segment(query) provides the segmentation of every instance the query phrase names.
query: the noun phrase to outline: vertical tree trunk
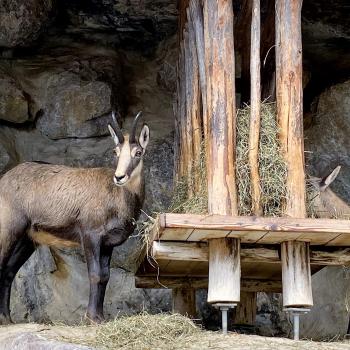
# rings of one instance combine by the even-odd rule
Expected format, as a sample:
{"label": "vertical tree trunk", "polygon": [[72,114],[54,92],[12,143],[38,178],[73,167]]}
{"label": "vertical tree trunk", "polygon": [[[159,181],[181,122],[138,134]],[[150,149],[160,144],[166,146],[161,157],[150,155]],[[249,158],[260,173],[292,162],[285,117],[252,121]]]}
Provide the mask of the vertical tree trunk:
{"label": "vertical tree trunk", "polygon": [[[292,217],[297,217],[301,218],[306,216],[305,197],[304,142],[303,138],[302,87],[302,51],[301,28],[301,14],[302,0],[276,0],[276,90],[278,119],[280,130],[280,140],[284,157],[287,165],[287,196],[285,208],[285,215]],[[308,243],[302,242],[283,242],[281,252],[284,307],[300,307],[312,305],[312,293],[310,273],[310,261]]]}
{"label": "vertical tree trunk", "polygon": [[203,10],[199,0],[190,0],[189,6],[190,12],[190,16],[194,31],[195,35],[195,39],[197,55],[199,73],[200,83],[201,96],[202,100],[202,116],[203,132],[205,139],[207,136],[207,106],[206,91],[207,93],[205,66],[205,58],[204,35]]}
{"label": "vertical tree trunk", "polygon": [[301,218],[306,216],[305,197],[304,145],[303,134],[303,112],[302,108],[303,104],[302,99],[303,95],[302,86],[302,52],[301,29],[301,14],[302,0],[276,0],[276,77],[277,99],[277,112],[280,129],[280,139],[281,145],[288,168],[287,185],[288,198],[286,202],[285,214],[288,216]]}
{"label": "vertical tree trunk", "polygon": [[250,128],[249,137],[249,155],[250,175],[251,185],[252,207],[252,212],[256,215],[260,216],[263,214],[261,202],[261,195],[260,182],[258,157],[259,145],[260,126],[261,93],[260,64],[260,0],[253,0],[252,13],[251,36],[251,58],[250,62],[251,86],[250,90],[251,100]]}
{"label": "vertical tree trunk", "polygon": [[206,50],[205,54],[206,62],[207,90],[208,127],[207,161],[208,189],[208,207],[210,213],[228,215],[237,215],[237,198],[235,178],[235,78],[233,24],[233,14],[232,1],[218,0],[204,0],[205,46]]}
{"label": "vertical tree trunk", "polygon": [[[235,179],[235,123],[236,119],[235,102],[235,68],[233,22],[233,9],[231,0],[204,0],[204,27],[205,49],[205,63],[207,82],[207,112],[208,120],[207,155],[208,199],[208,208],[210,214],[237,215],[237,197]],[[208,302],[215,303],[234,303],[239,302],[240,290],[240,243],[238,239],[214,239],[209,241],[209,269]]]}
{"label": "vertical tree trunk", "polygon": [[195,293],[195,289],[191,288],[177,288],[172,290],[172,309],[174,313],[179,313],[179,314],[193,318],[196,317],[196,310]]}
{"label": "vertical tree trunk", "polygon": [[202,137],[201,114],[201,101],[200,94],[199,73],[199,69],[197,55],[195,34],[193,24],[188,10],[188,16],[189,44],[189,63],[191,67],[191,77],[186,78],[191,80],[191,98],[189,102],[190,106],[189,105],[190,110],[192,126],[192,165],[194,166],[192,174],[193,182],[193,191],[195,192],[200,189],[199,176],[197,169],[200,161],[201,149]]}
{"label": "vertical tree trunk", "polygon": [[192,118],[193,96],[193,69],[191,57],[190,40],[188,31],[189,27],[188,22],[185,27],[186,29],[184,33],[184,46],[185,68],[185,78],[184,76],[186,95],[185,93],[186,107],[186,111],[185,115],[186,121],[185,123],[186,127],[186,136],[185,134],[186,143],[187,172],[186,174],[188,185],[188,196],[190,197],[193,195],[194,191],[192,179],[193,173],[193,138],[194,134],[193,131]]}

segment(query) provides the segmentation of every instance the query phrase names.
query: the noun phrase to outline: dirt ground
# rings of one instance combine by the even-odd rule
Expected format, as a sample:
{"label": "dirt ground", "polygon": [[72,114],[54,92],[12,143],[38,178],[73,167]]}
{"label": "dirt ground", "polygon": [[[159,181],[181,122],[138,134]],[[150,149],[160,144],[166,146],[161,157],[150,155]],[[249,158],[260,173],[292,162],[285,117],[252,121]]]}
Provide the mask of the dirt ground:
{"label": "dirt ground", "polygon": [[[226,336],[217,333],[205,331],[192,336],[186,340],[186,345],[180,340],[174,344],[166,344],[155,347],[158,349],[194,349],[198,350],[211,349],[215,349],[219,350],[224,349],[256,350],[269,350],[298,349],[302,350],[306,349],[319,350],[341,350],[350,349],[350,341],[326,342],[314,342],[305,340],[296,342],[292,340],[281,338],[273,338],[250,335],[244,335],[233,333]],[[73,339],[77,343],[88,345],[92,344],[98,327],[89,327],[85,326],[79,327],[72,327],[56,325],[22,324],[7,326],[0,326],[0,349],[8,349],[1,344],[9,344],[9,340],[13,339],[22,334],[27,333],[40,336],[49,340],[55,340],[69,342]],[[93,346],[97,349],[104,349],[103,347]],[[22,349],[27,349],[24,343]],[[127,346],[122,349],[132,349]],[[140,350],[145,348],[139,347]]]}

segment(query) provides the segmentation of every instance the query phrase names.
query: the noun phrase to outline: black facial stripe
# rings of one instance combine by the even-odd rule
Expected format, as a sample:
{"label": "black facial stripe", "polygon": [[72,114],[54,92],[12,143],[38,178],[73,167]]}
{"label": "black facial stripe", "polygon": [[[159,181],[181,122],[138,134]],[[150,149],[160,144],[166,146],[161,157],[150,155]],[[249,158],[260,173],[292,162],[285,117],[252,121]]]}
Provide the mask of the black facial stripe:
{"label": "black facial stripe", "polygon": [[126,175],[130,177],[135,168],[137,167],[140,162],[141,158],[132,158],[128,166],[126,171]]}

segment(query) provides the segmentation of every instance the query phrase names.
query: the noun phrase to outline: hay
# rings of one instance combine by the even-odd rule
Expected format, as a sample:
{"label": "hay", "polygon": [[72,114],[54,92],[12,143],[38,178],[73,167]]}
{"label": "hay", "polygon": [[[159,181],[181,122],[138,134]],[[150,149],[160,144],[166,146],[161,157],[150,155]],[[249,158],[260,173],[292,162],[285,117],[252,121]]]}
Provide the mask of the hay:
{"label": "hay", "polygon": [[[286,197],[286,180],[287,170],[286,165],[281,154],[278,138],[278,128],[276,118],[276,109],[274,103],[261,103],[261,123],[259,149],[259,168],[261,184],[261,199],[264,216],[282,216],[282,205]],[[252,215],[251,208],[251,198],[250,175],[248,154],[249,150],[249,129],[250,107],[248,106],[237,111],[236,162],[236,179],[238,194],[238,211],[239,215]],[[176,185],[173,194],[173,200],[169,211],[180,213],[204,214],[208,212],[207,203],[207,184],[205,160],[205,150],[203,145],[200,160],[201,161],[193,165],[193,175],[200,177],[201,189],[190,198],[188,196],[188,186],[191,186],[191,180],[185,177],[181,178]]]}
{"label": "hay", "polygon": [[[192,168],[193,177],[190,179],[184,176],[180,178],[177,182],[174,187],[173,195],[171,204],[169,208],[170,212],[177,213],[182,213],[201,214],[209,212],[208,211],[207,178],[206,169],[206,155],[204,142],[202,142],[200,155],[198,161],[193,163]],[[190,186],[194,187],[194,178],[198,179],[199,185],[199,190],[190,197],[188,196],[189,188]]]}
{"label": "hay", "polygon": [[95,337],[91,345],[105,349],[123,349],[127,350],[136,349],[140,350],[145,349],[175,349],[173,348],[184,349],[187,347],[190,337],[199,333],[202,330],[198,327],[188,318],[178,314],[165,314],[151,315],[145,312],[138,315],[130,316],[123,316],[112,321],[104,324],[98,327]]}
{"label": "hay", "polygon": [[[278,138],[278,127],[276,119],[276,108],[274,103],[261,103],[261,122],[259,148],[259,154],[258,158],[261,189],[261,200],[264,216],[281,216],[283,203],[286,197],[286,184],[287,168],[284,160],[281,154]],[[252,215],[251,209],[252,203],[251,197],[250,174],[248,154],[249,150],[249,132],[250,106],[237,111],[236,161],[236,178],[238,193],[238,209],[239,215]]]}

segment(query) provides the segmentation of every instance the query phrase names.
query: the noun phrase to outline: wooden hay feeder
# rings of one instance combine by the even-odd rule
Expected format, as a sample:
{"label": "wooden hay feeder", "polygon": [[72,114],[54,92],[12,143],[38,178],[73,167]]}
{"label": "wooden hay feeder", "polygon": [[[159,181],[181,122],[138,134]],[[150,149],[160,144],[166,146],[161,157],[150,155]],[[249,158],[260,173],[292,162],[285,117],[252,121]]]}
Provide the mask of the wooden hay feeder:
{"label": "wooden hay feeder", "polygon": [[[266,21],[260,25],[260,0],[245,1],[235,24],[232,2],[222,0],[186,1],[180,1],[177,100],[175,108],[176,126],[175,156],[176,160],[175,179],[188,178],[188,197],[193,196],[203,185],[207,186],[209,214],[204,215],[182,214],[160,214],[151,236],[151,250],[138,269],[135,286],[142,288],[173,288],[173,310],[195,316],[195,288],[208,288],[208,302],[220,307],[223,312],[223,331],[227,332],[227,308],[237,305],[235,323],[253,323],[255,318],[256,292],[283,292],[283,307],[295,314],[295,326],[299,325],[297,315],[313,307],[311,275],[326,265],[341,265],[349,262],[350,230],[349,220],[306,219],[302,96],[301,0],[273,0]],[[284,217],[262,217],[259,182],[258,149],[260,122],[260,107],[262,95],[272,96],[276,95],[280,142],[288,173],[286,183],[288,195],[284,206]],[[242,60],[242,82],[250,77],[250,94],[251,112],[249,142],[249,160],[251,179],[252,211],[256,216],[240,217],[237,211],[237,193],[235,179],[235,137],[236,123],[234,34],[240,35],[238,46]],[[260,77],[260,52],[266,52],[266,44],[273,45],[266,36],[275,20],[276,33],[275,68],[261,84]],[[193,171],[194,164],[200,160],[203,144],[206,150],[207,183],[203,184]],[[265,46],[260,48],[260,31]],[[295,339],[299,336],[298,326],[295,328]]]}

